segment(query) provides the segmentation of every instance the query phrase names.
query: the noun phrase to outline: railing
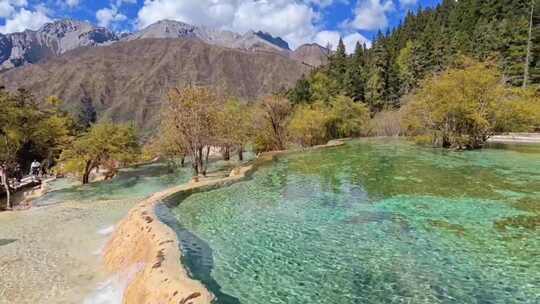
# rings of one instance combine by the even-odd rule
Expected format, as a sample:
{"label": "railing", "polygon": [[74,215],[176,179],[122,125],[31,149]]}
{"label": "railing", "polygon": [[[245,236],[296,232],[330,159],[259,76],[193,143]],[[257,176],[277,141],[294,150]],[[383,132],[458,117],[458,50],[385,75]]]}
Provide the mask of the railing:
{"label": "railing", "polygon": [[[16,192],[20,191],[21,189],[25,189],[30,187],[34,187],[40,185],[41,185],[41,178],[37,176],[33,175],[29,175],[24,177],[20,180],[21,181],[14,179],[10,179],[9,182],[9,187],[11,191]],[[4,185],[0,182],[0,192],[1,194],[5,193]]]}

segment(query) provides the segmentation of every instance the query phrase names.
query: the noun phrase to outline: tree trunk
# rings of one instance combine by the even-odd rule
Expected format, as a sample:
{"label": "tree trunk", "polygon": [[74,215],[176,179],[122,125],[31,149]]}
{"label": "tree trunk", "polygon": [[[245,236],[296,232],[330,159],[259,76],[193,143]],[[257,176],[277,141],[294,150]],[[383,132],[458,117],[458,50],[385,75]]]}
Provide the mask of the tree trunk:
{"label": "tree trunk", "polygon": [[243,146],[239,146],[238,151],[238,155],[239,161],[243,161],[244,159],[243,154],[244,150],[243,152]]}
{"label": "tree trunk", "polygon": [[534,8],[535,0],[531,0],[531,8],[529,24],[528,37],[526,56],[524,71],[523,88],[525,88],[528,86],[529,78],[530,59],[531,55],[532,37],[533,22]]}
{"label": "tree trunk", "polygon": [[8,210],[11,209],[10,192],[8,179],[6,170],[2,169],[0,169],[0,179],[2,183],[4,186],[6,193],[6,207]]}
{"label": "tree trunk", "polygon": [[200,149],[197,144],[193,144],[190,148],[189,151],[189,155],[190,153],[192,163],[191,165],[193,169],[193,174],[194,176],[198,176],[200,173],[200,168],[201,170],[200,163]]}
{"label": "tree trunk", "polygon": [[198,167],[199,169],[198,174],[203,174],[201,175],[206,176],[205,167],[204,169],[204,164],[203,151],[204,147],[201,146],[198,150]]}
{"label": "tree trunk", "polygon": [[209,156],[211,147],[209,145],[206,150],[204,158],[203,171],[203,176],[205,176],[206,178],[208,165],[209,160]]}
{"label": "tree trunk", "polygon": [[199,174],[198,165],[198,160],[194,160],[192,164],[193,172],[194,172],[194,176],[197,176]]}
{"label": "tree trunk", "polygon": [[228,145],[223,148],[223,158],[225,161],[229,161],[230,159],[230,148]]}
{"label": "tree trunk", "polygon": [[196,150],[194,154],[192,156],[192,167],[194,172],[194,176],[197,176],[199,173],[199,157],[198,150]]}
{"label": "tree trunk", "polygon": [[85,167],[84,172],[82,178],[82,184],[88,184],[90,181],[90,175],[93,168],[92,163],[92,161],[87,161]]}

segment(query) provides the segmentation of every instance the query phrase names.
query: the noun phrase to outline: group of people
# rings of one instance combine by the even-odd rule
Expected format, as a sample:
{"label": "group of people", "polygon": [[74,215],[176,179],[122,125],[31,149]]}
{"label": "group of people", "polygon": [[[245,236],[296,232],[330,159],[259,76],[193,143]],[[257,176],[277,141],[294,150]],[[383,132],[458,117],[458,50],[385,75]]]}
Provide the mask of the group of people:
{"label": "group of people", "polygon": [[[42,165],[39,161],[35,160],[31,163],[30,167],[29,176],[34,177],[32,178],[37,178],[43,175],[44,173],[44,169]],[[12,175],[11,175],[17,182],[21,182],[21,181],[24,177],[24,171],[22,167],[18,164],[13,168]]]}
{"label": "group of people", "polygon": [[[21,182],[24,177],[23,169],[21,168],[20,164],[16,164],[11,170],[11,174],[8,173],[8,169],[4,166],[0,165],[0,186],[4,187],[6,183],[13,187],[13,185]],[[31,164],[30,169],[29,176],[35,180],[45,174],[44,168],[40,162],[35,159]]]}

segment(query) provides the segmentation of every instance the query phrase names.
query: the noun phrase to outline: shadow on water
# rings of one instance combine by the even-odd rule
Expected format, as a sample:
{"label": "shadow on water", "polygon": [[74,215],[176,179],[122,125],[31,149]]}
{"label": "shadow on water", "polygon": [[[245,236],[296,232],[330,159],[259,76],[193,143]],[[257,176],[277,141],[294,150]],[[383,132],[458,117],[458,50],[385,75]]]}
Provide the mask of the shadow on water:
{"label": "shadow on water", "polygon": [[0,246],[2,246],[10,244],[17,241],[17,239],[0,239]]}
{"label": "shadow on water", "polygon": [[209,244],[182,226],[166,205],[160,204],[156,209],[156,213],[159,219],[174,230],[180,243],[180,249],[182,252],[182,262],[187,268],[190,273],[192,278],[201,282],[217,297],[215,304],[241,304],[239,299],[221,291],[221,287],[218,283],[212,276],[212,271],[214,267],[213,251]]}

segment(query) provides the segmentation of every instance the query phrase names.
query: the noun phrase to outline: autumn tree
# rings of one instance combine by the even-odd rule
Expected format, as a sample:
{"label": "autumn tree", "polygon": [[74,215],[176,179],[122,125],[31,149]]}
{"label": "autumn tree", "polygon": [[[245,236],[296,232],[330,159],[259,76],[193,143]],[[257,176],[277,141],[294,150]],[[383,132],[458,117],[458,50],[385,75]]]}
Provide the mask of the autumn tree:
{"label": "autumn tree", "polygon": [[330,114],[327,106],[319,104],[315,105],[302,105],[297,107],[294,112],[292,119],[288,125],[288,129],[292,139],[304,147],[322,144],[327,140],[328,136],[327,128],[328,118]]}
{"label": "autumn tree", "polygon": [[251,122],[252,124],[251,116],[252,110],[248,105],[242,104],[237,99],[229,99],[223,106],[223,107],[217,114],[217,145],[221,147],[223,154],[224,160],[230,160],[232,150],[236,150],[239,160],[243,160],[243,155],[246,145],[250,138],[251,132]]}
{"label": "autumn tree", "polygon": [[116,169],[120,165],[124,165],[132,163],[137,160],[139,153],[139,146],[136,132],[133,126],[108,122],[101,122],[91,126],[89,130],[78,138],[67,148],[61,152],[58,168],[59,172],[76,174],[81,177],[82,184],[86,184],[90,182],[90,175],[93,170],[104,166],[109,167],[114,166],[109,169]]}
{"label": "autumn tree", "polygon": [[364,131],[370,119],[369,109],[365,104],[361,103],[355,102],[350,98],[345,96],[340,95],[333,98],[330,103],[330,114],[328,117],[328,132],[333,139],[337,138],[356,137],[361,135],[362,131]]}
{"label": "autumn tree", "polygon": [[288,139],[287,126],[292,109],[291,105],[286,98],[279,96],[269,96],[262,99],[256,110],[256,112],[253,117],[254,139],[254,144],[257,151],[284,150]]}
{"label": "autumn tree", "polygon": [[173,134],[175,134],[177,142],[182,144],[188,156],[190,156],[195,175],[206,175],[210,151],[212,146],[215,145],[218,134],[218,113],[222,104],[222,98],[210,90],[203,87],[189,86],[182,89],[173,89],[169,92],[167,102],[163,108],[162,119]]}
{"label": "autumn tree", "polygon": [[12,175],[18,171],[17,175],[21,175],[26,163],[35,158],[43,162],[46,169],[51,165],[58,156],[61,150],[71,142],[75,134],[75,121],[69,114],[61,109],[62,101],[55,97],[50,97],[40,105],[31,93],[24,89],[20,89],[15,92],[10,92],[4,89],[0,89],[0,162],[1,172],[0,176],[7,196],[8,208],[10,207],[10,196],[9,181]]}
{"label": "autumn tree", "polygon": [[309,105],[300,105],[295,107],[293,116],[288,126],[289,133],[292,139],[303,146],[312,146],[322,144],[331,139],[351,137],[356,137],[367,132],[367,128],[370,118],[369,110],[365,104],[357,102],[346,96],[339,95],[332,98],[329,103],[319,102]]}
{"label": "autumn tree", "polygon": [[493,60],[499,68],[505,82],[516,87],[538,87],[540,83],[540,0],[513,0],[465,1],[443,0],[435,7],[428,7],[409,12],[398,26],[384,33],[378,33],[368,49],[357,44],[357,51],[352,55],[347,55],[341,42],[336,52],[331,55],[327,64],[312,70],[311,74],[299,80],[296,87],[291,90],[289,96],[293,104],[302,103],[312,103],[323,100],[327,101],[340,94],[368,104],[373,115],[384,110],[396,109],[401,105],[400,100],[418,88],[426,76],[441,72],[452,66],[455,61],[464,55],[479,61]]}
{"label": "autumn tree", "polygon": [[20,122],[22,114],[22,110],[17,105],[13,96],[8,92],[3,89],[0,93],[0,180],[5,190],[7,197],[7,209],[11,208],[10,198],[9,177],[9,173],[16,163],[16,155],[24,141],[24,131],[21,127]]}
{"label": "autumn tree", "polygon": [[176,127],[171,120],[162,120],[159,129],[159,134],[151,138],[143,147],[143,157],[147,160],[152,160],[156,158],[161,158],[169,163],[171,168],[176,165],[176,160],[180,158],[180,164],[183,168],[185,164],[185,160],[187,153],[186,145],[176,131]]}
{"label": "autumn tree", "polygon": [[465,59],[461,67],[449,69],[440,75],[429,78],[412,98],[411,104],[407,105],[406,125],[411,133],[417,135],[428,135],[436,146],[458,149],[471,149],[480,148],[496,131],[527,130],[531,128],[536,114],[532,112],[533,103],[530,99],[521,97],[504,85],[501,79],[501,75],[496,68],[489,64],[480,63]]}

